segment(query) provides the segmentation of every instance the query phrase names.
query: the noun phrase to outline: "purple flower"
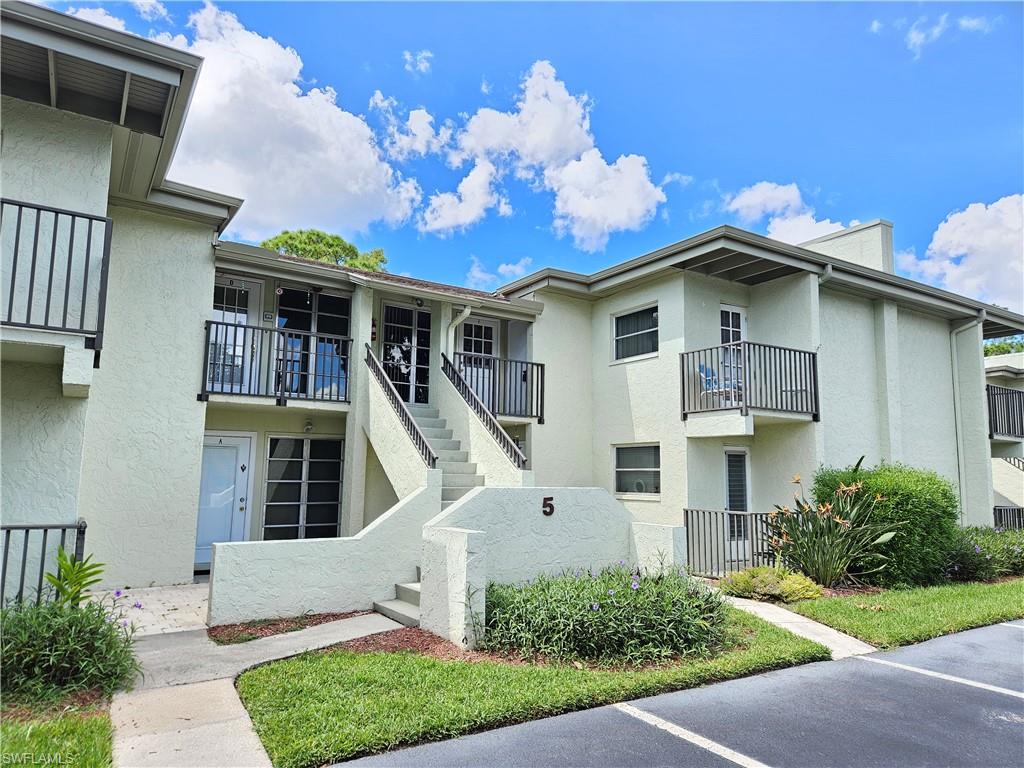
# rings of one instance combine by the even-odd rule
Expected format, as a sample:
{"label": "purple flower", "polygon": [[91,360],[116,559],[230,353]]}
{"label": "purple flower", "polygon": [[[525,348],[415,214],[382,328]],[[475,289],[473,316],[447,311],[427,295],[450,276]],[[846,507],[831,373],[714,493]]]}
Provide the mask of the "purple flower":
{"label": "purple flower", "polygon": [[116,597],[121,597],[123,593],[122,590],[118,589],[119,590],[115,590],[114,595]]}
{"label": "purple flower", "polygon": [[142,603],[139,601],[135,601],[132,607],[135,609],[142,609],[143,607]]}
{"label": "purple flower", "polygon": [[982,552],[981,548],[979,545],[975,545],[975,552],[979,554]]}
{"label": "purple flower", "polygon": [[609,589],[608,592],[609,596],[611,596],[615,594],[615,590],[613,589]]}
{"label": "purple flower", "polygon": [[128,622],[127,620],[123,620],[122,622],[122,626],[127,628],[128,626]]}
{"label": "purple flower", "polygon": [[620,566],[624,566],[625,565],[625,561],[624,560],[620,560],[619,563]]}
{"label": "purple flower", "polygon": [[597,603],[593,603],[591,606],[592,611],[598,611],[600,607],[601,606]]}
{"label": "purple flower", "polygon": [[631,584],[631,589],[635,591],[639,588],[639,583],[635,581],[634,580]]}

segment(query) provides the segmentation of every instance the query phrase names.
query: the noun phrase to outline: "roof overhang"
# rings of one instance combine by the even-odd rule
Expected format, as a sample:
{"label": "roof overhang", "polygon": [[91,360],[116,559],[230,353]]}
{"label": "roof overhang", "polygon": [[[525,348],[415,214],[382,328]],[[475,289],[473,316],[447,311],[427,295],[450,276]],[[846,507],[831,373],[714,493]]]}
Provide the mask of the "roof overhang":
{"label": "roof overhang", "polygon": [[614,293],[624,287],[675,270],[683,270],[753,286],[798,273],[812,273],[833,289],[874,299],[890,299],[924,312],[953,320],[983,316],[983,337],[994,338],[1021,333],[1024,329],[1024,316],[896,275],[862,266],[800,247],[786,244],[731,226],[721,226],[593,274],[587,275],[554,269],[541,270],[498,289],[501,294],[520,297],[541,290],[594,299]]}
{"label": "roof overhang", "polygon": [[144,38],[111,29],[37,5],[13,1],[0,4],[2,44],[0,48],[0,90],[3,94],[107,122],[112,125],[112,151],[109,190],[112,203],[150,209],[212,223],[220,232],[241,205],[241,200],[166,180],[202,63],[201,57]]}
{"label": "roof overhang", "polygon": [[465,295],[453,286],[451,290],[445,290],[445,286],[438,284],[436,288],[418,285],[409,285],[389,280],[385,272],[379,278],[370,273],[339,270],[328,264],[283,258],[273,251],[257,246],[221,240],[215,247],[217,267],[240,269],[283,280],[299,280],[344,287],[363,286],[382,292],[430,301],[442,301],[461,306],[484,310],[487,314],[515,319],[531,319],[542,312],[544,306],[538,302],[524,299]]}

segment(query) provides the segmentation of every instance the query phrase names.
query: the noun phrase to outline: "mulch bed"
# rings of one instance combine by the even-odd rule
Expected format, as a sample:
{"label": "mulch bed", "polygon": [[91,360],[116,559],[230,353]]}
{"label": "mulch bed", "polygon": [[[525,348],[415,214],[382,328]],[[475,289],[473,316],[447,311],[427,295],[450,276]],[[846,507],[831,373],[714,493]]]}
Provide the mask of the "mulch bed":
{"label": "mulch bed", "polygon": [[105,714],[109,706],[109,700],[101,691],[92,690],[76,692],[56,701],[36,704],[18,703],[5,703],[0,710],[0,720],[22,722],[43,719],[50,719],[65,713],[73,713],[79,716],[86,717]]}
{"label": "mulch bed", "polygon": [[235,644],[303,629],[330,622],[370,613],[369,611],[349,611],[351,612],[311,614],[287,618],[263,620],[241,623],[215,626],[207,630],[208,638],[219,644]]}
{"label": "mulch bed", "polygon": [[528,663],[520,657],[490,652],[462,649],[445,639],[417,627],[409,627],[374,634],[351,640],[333,647],[360,653],[384,653],[411,652],[440,659],[477,662],[484,661],[519,664]]}

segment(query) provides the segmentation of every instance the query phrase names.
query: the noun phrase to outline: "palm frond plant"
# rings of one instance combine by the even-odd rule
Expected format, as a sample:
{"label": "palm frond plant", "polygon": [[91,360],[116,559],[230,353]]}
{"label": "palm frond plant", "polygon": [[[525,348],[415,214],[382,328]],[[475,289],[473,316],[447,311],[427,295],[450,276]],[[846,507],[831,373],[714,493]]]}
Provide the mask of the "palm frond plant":
{"label": "palm frond plant", "polygon": [[[862,483],[855,482],[848,485],[841,483],[830,501],[815,502],[804,497],[802,486],[794,495],[794,507],[777,505],[769,514],[767,524],[773,548],[781,565],[802,572],[821,586],[830,587],[844,581],[852,581],[885,568],[887,559],[879,549],[895,535],[898,524],[873,519],[874,506],[883,500],[880,496],[868,497],[861,493]],[[801,480],[797,476],[793,481],[799,485]]]}

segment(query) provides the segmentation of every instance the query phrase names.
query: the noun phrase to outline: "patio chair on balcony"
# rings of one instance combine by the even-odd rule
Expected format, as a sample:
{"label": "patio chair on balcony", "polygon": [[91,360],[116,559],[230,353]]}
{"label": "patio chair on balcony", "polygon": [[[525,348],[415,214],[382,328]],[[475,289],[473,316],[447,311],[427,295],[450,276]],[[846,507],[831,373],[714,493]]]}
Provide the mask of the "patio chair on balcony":
{"label": "patio chair on balcony", "polygon": [[724,400],[730,402],[740,402],[740,388],[738,382],[734,381],[720,382],[718,373],[702,363],[697,367],[700,379],[700,396],[703,401],[708,397],[716,398],[720,401]]}

